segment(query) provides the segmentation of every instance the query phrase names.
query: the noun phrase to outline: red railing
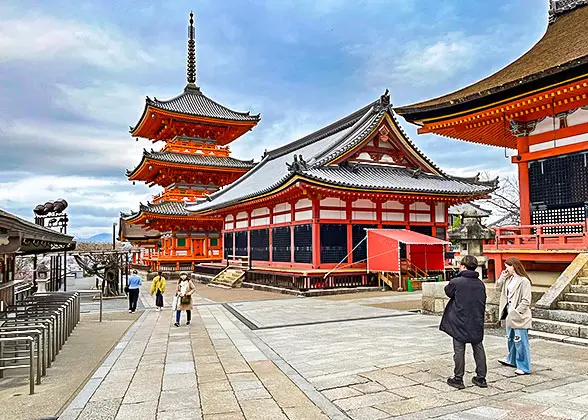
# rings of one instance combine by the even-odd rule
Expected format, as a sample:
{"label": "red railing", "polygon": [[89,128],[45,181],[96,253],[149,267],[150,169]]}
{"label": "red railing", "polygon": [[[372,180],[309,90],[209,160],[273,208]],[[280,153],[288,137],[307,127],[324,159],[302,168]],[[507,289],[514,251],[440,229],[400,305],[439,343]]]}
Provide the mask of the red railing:
{"label": "red railing", "polygon": [[574,249],[583,250],[588,249],[588,244],[587,227],[586,223],[565,223],[563,224],[527,225],[513,226],[506,226],[493,229],[496,235],[494,239],[486,242],[485,249],[489,250],[494,249],[500,250],[505,249],[530,249],[545,250]]}

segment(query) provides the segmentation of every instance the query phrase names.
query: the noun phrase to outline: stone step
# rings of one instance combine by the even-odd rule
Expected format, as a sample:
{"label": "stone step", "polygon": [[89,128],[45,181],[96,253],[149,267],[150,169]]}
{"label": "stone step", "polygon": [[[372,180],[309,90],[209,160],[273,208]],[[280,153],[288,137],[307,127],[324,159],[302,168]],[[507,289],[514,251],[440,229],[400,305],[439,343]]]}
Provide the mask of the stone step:
{"label": "stone step", "polygon": [[546,340],[563,342],[565,343],[586,346],[588,346],[588,339],[585,338],[571,337],[564,335],[532,330],[529,330],[529,337],[534,338],[541,338]]}
{"label": "stone step", "polygon": [[577,278],[578,283],[586,285],[588,285],[588,276],[581,276]]}
{"label": "stone step", "polygon": [[586,338],[588,338],[588,326],[582,326],[579,324],[556,321],[541,319],[533,319],[532,325],[532,329],[535,331],[547,332],[548,333],[559,334],[572,337],[581,337],[581,329],[583,329],[582,332],[586,334]]}
{"label": "stone step", "polygon": [[557,305],[559,309],[567,310],[571,311],[588,313],[588,303],[562,301],[561,301],[560,300]]}
{"label": "stone step", "polygon": [[552,310],[548,309],[543,309],[533,308],[533,319],[543,319],[571,323],[579,324],[588,326],[588,313],[569,311],[557,309]]}
{"label": "stone step", "polygon": [[575,302],[588,303],[588,294],[580,293],[568,293],[564,294],[564,300],[568,302]]}
{"label": "stone step", "polygon": [[213,280],[212,284],[221,285],[232,287],[239,287],[241,283],[244,271],[242,270],[230,268],[225,270],[225,271],[221,273]]}
{"label": "stone step", "polygon": [[588,285],[572,285],[571,284],[570,289],[572,293],[577,293],[588,294]]}

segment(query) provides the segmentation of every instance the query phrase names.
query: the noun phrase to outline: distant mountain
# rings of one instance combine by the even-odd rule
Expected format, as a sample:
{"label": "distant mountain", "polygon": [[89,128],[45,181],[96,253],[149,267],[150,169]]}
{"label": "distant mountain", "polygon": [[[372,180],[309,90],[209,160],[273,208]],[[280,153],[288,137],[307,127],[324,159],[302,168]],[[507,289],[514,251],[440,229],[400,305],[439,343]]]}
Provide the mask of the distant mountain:
{"label": "distant mountain", "polygon": [[90,237],[88,238],[76,238],[77,243],[78,242],[83,242],[102,243],[111,243],[112,241],[112,234],[106,233],[102,233]]}

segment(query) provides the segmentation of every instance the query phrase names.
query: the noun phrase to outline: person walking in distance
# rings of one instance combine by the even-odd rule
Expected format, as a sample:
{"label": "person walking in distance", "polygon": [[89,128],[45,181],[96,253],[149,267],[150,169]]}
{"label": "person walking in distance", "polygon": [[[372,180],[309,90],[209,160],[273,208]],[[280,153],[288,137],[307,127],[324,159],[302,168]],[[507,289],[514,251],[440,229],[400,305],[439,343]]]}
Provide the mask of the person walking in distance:
{"label": "person walking in distance", "polygon": [[153,279],[150,292],[151,295],[155,295],[156,310],[159,312],[164,305],[163,300],[163,293],[165,293],[166,287],[166,279],[162,275],[162,271],[158,271],[158,274]]}
{"label": "person walking in distance", "polygon": [[460,272],[457,277],[453,278],[445,288],[445,293],[450,299],[445,309],[440,326],[440,330],[445,332],[453,338],[454,358],[455,367],[453,377],[447,379],[447,384],[460,390],[465,388],[463,378],[465,371],[465,353],[466,343],[470,343],[472,347],[476,366],[476,375],[472,379],[472,383],[478,387],[487,388],[486,380],[487,368],[485,351],[483,346],[486,293],[485,285],[479,278],[479,274],[475,271],[478,266],[478,260],[473,256],[467,255],[461,259]]}
{"label": "person walking in distance", "polygon": [[515,373],[519,375],[529,374],[531,370],[531,361],[528,332],[532,324],[531,299],[532,301],[531,284],[529,276],[520,260],[511,256],[505,262],[505,269],[496,282],[496,288],[501,290],[499,309],[501,320],[505,320],[506,326],[507,344],[509,353],[506,360],[498,360],[501,364],[516,368]]}
{"label": "person walking in distance", "polygon": [[189,279],[187,277],[186,273],[181,273],[176,290],[176,294],[178,302],[176,310],[176,322],[173,324],[178,328],[180,324],[181,311],[185,310],[187,315],[187,320],[186,325],[189,325],[191,321],[191,310],[193,309],[192,298],[192,294],[195,289],[194,283]]}
{"label": "person walking in distance", "polygon": [[136,311],[139,294],[140,289],[139,289],[142,284],[142,279],[138,274],[137,270],[133,270],[133,274],[129,277],[128,282],[129,306],[129,313],[133,313]]}

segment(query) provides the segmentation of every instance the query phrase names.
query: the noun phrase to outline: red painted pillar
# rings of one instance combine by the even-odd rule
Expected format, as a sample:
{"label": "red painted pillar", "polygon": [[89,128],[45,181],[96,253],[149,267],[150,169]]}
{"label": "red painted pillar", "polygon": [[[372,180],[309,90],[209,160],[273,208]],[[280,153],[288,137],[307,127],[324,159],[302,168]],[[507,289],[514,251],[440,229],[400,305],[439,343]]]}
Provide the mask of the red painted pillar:
{"label": "red painted pillar", "polygon": [[[529,175],[528,164],[527,161],[517,163],[518,167],[519,188],[520,196],[520,221],[521,225],[531,225],[530,202]],[[517,147],[519,156],[529,152],[529,141],[527,136],[517,138]]]}
{"label": "red painted pillar", "polygon": [[251,253],[250,234],[251,229],[252,211],[254,210],[247,210],[247,256],[249,263],[249,267],[251,267]]}
{"label": "red painted pillar", "polygon": [[375,201],[376,205],[376,224],[381,225],[382,223],[383,215],[382,206],[383,208],[383,203],[382,199],[377,199],[379,200]]}
{"label": "red painted pillar", "polygon": [[273,205],[269,205],[269,224],[268,228],[269,242],[269,263],[271,264],[273,260],[273,242],[272,227],[274,223],[274,209]]}
{"label": "red painted pillar", "polygon": [[500,277],[501,273],[504,268],[503,265],[503,261],[502,254],[494,254],[494,280],[496,283],[496,280]]}
{"label": "red painted pillar", "polygon": [[312,199],[312,238],[313,268],[320,268],[320,201],[317,199]]}

